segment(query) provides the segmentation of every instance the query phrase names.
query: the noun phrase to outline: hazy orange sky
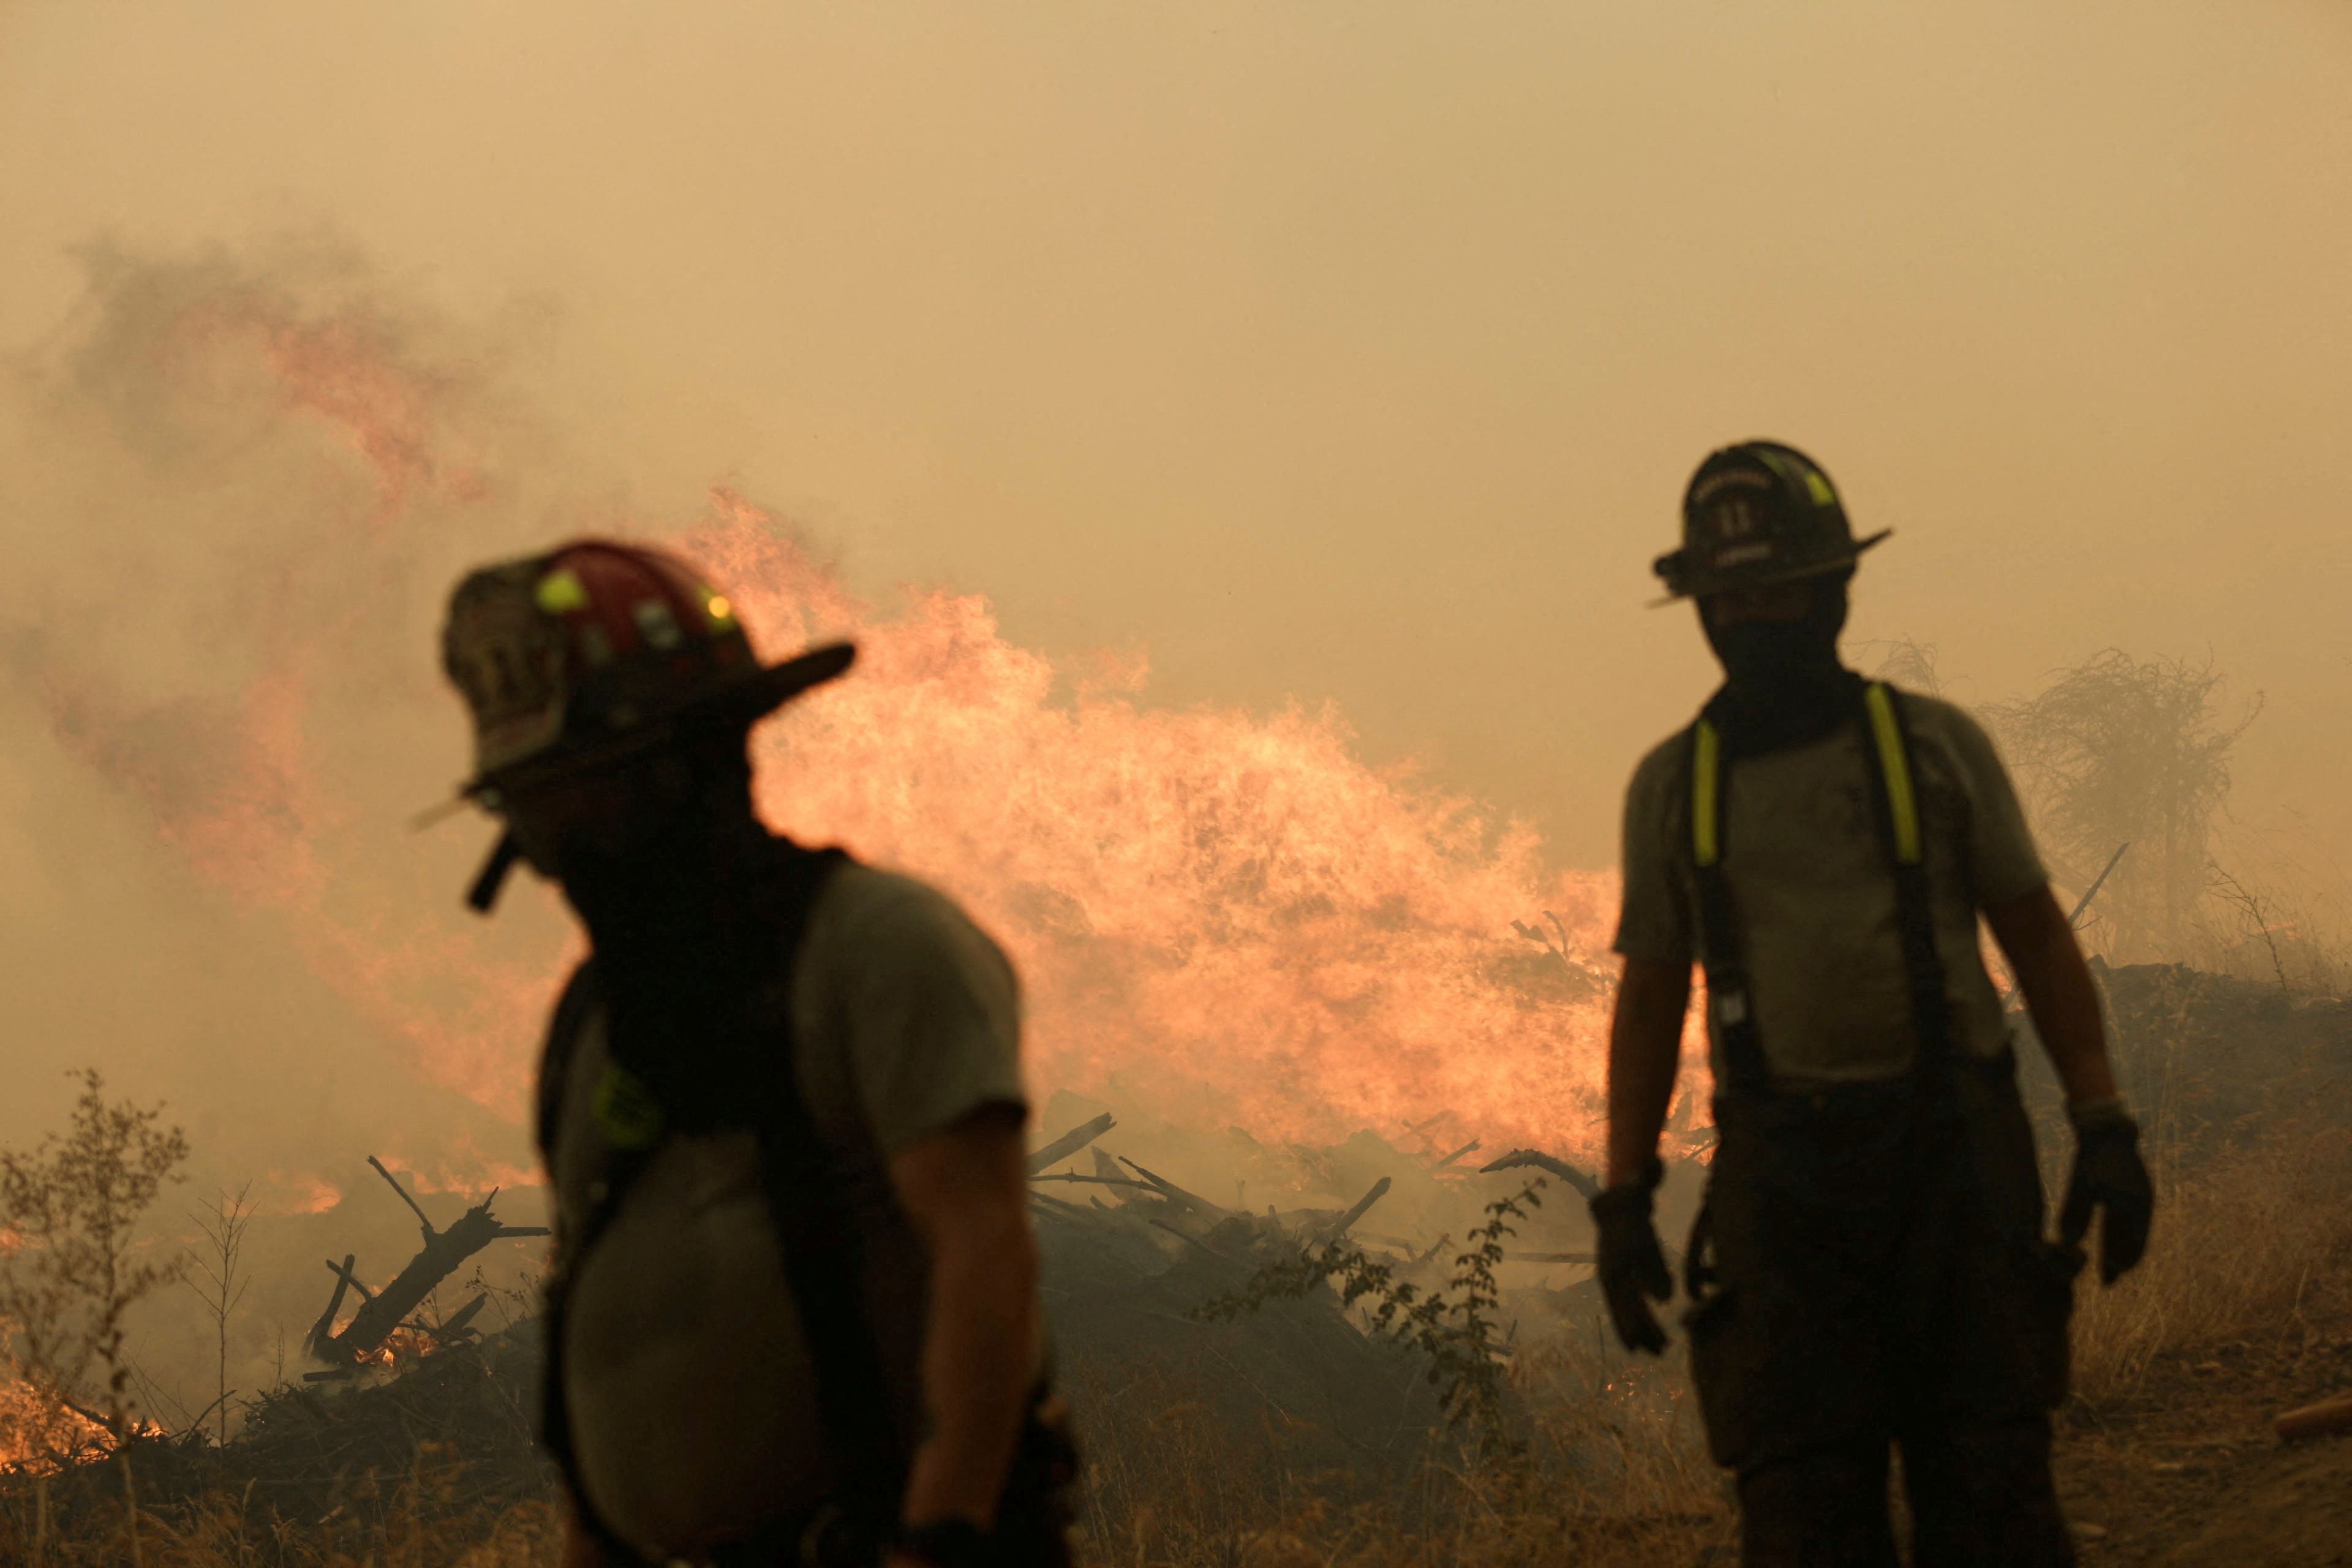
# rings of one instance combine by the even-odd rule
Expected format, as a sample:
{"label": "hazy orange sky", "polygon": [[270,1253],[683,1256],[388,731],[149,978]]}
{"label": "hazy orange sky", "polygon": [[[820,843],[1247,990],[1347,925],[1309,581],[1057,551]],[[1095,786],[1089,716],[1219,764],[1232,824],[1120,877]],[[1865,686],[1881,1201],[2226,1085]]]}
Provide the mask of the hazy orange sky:
{"label": "hazy orange sky", "polygon": [[[2337,3],[1403,5],[585,5],[582,4],[100,6],[0,2],[0,346],[35,358],[74,325],[92,240],[147,257],[255,256],[304,234],[358,259],[369,289],[465,331],[587,496],[671,514],[721,479],[794,515],[866,590],[912,579],[987,595],[1013,642],[1050,652],[1140,646],[1160,703],[1335,701],[1374,759],[1421,758],[1432,780],[1534,821],[1559,865],[1609,866],[1625,772],[1705,695],[1713,672],[1685,611],[1646,610],[1685,476],[1712,445],[1764,433],[1807,447],[1841,483],[1858,525],[1897,530],[1858,584],[1855,635],[1933,641],[1961,700],[2004,698],[2098,647],[2212,658],[2268,708],[2243,742],[2238,805],[2251,831],[2307,818],[2315,864],[2346,856],[2352,570],[2352,10]],[[122,605],[206,548],[162,510],[63,520],[0,475],[0,518],[21,561],[124,573]],[[454,710],[446,731],[377,760],[387,798],[430,800],[463,765]],[[42,912],[46,956],[0,959],[10,1002],[67,1017],[52,982],[79,926]],[[24,866],[64,784],[19,787],[0,848]],[[430,679],[430,610],[420,595],[406,658]]]}

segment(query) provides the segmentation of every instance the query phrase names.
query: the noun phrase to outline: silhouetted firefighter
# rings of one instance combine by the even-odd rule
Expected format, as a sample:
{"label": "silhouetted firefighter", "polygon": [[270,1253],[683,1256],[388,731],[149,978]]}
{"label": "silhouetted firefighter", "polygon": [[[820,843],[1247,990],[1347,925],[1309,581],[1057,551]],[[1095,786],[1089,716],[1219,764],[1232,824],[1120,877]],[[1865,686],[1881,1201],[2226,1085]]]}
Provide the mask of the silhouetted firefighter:
{"label": "silhouetted firefighter", "polygon": [[[1827,476],[1792,448],[1756,440],[1713,453],[1687,489],[1682,548],[1656,563],[1673,598],[1691,597],[1727,679],[1697,720],[1643,760],[1627,795],[1619,951],[1626,960],[1611,1036],[1609,1185],[1592,1200],[1601,1280],[1621,1338],[1654,1354],[1665,1341],[1649,1303],[1673,1288],[1650,1215],[1694,958],[1705,966],[1719,1143],[1686,1261],[1692,1370],[1716,1459],[1738,1471],[1747,1564],[1829,1568],[1895,1563],[1885,1495],[1890,1445],[1902,1446],[1919,1566],[2066,1564],[2074,1554],[2050,1477],[2048,1414],[2064,1394],[2072,1284],[2093,1210],[2103,1210],[2101,1274],[2109,1283],[2142,1255],[2153,1205],[2133,1122],[2116,1092],[2092,983],[1992,745],[1958,708],[1860,679],[1836,651],[1856,558],[1885,533],[1857,542]],[[2007,956],[2066,1092],[2079,1148],[2056,1242],[2045,1240],[2043,1195],[2000,1005],[1977,947],[1979,911]]]}
{"label": "silhouetted firefighter", "polygon": [[670,556],[586,541],[473,574],[457,588],[445,638],[445,666],[472,709],[478,772],[465,793],[500,816],[506,830],[472,897],[485,910],[517,859],[559,882],[593,943],[558,1005],[541,1076],[539,1131],[556,1192],[557,1248],[547,1332],[548,1439],[574,1504],[568,1563],[620,1563],[1053,1565],[1067,1561],[1062,1497],[1074,1463],[1048,1395],[1024,1165],[1016,981],[1002,952],[950,900],[924,885],[772,836],[754,816],[746,737],[755,721],[852,663],[845,644],[761,666],[728,602]]}

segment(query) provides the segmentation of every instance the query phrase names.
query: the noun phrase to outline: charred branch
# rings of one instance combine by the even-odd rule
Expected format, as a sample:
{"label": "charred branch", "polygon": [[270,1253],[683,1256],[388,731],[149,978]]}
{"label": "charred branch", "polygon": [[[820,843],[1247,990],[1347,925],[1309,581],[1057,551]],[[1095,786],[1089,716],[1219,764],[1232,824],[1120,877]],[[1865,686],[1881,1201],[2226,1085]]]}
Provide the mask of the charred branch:
{"label": "charred branch", "polygon": [[[392,1281],[373,1291],[354,1273],[355,1255],[347,1255],[341,1264],[327,1263],[338,1280],[327,1308],[306,1338],[306,1349],[331,1368],[349,1369],[382,1347],[394,1331],[404,1326],[436,1288],[469,1258],[497,1240],[546,1236],[547,1226],[506,1226],[491,1213],[497,1189],[445,1230],[436,1229],[415,1200],[373,1154],[368,1162],[419,1218],[424,1237],[423,1247]],[[331,1328],[347,1292],[354,1289],[362,1298],[361,1305],[339,1332]],[[425,1329],[430,1337],[460,1332],[482,1303],[478,1300],[438,1333]]]}
{"label": "charred branch", "polygon": [[1341,1238],[1382,1197],[1391,1190],[1392,1184],[1391,1177],[1381,1176],[1370,1190],[1322,1233],[1322,1238],[1328,1241]]}
{"label": "charred branch", "polygon": [[1028,1173],[1034,1175],[1048,1170],[1055,1163],[1081,1151],[1116,1125],[1113,1114],[1107,1112],[1066,1132],[1028,1156],[1026,1167]]}
{"label": "charred branch", "polygon": [[1121,1162],[1147,1181],[1165,1197],[1191,1208],[1212,1221],[1225,1218],[1228,1211],[1178,1186],[1122,1155]]}
{"label": "charred branch", "polygon": [[1532,1167],[1558,1177],[1588,1199],[1601,1191],[1600,1184],[1592,1176],[1548,1153],[1537,1150],[1517,1149],[1479,1168],[1482,1173]]}

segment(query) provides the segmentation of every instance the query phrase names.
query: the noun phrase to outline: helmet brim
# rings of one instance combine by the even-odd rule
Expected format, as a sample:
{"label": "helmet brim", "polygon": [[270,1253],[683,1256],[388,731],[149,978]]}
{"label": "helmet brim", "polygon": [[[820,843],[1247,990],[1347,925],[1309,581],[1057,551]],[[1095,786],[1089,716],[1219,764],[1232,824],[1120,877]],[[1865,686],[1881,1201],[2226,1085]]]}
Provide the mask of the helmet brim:
{"label": "helmet brim", "polygon": [[1650,603],[1647,607],[1659,607],[1726,591],[1772,586],[1841,571],[1853,565],[1864,553],[1889,537],[1894,530],[1886,529],[1859,540],[1835,555],[1774,571],[1757,574],[1721,574],[1697,578]]}
{"label": "helmet brim", "polygon": [[559,751],[478,773],[458,787],[457,798],[477,801],[524,780],[538,786],[554,779],[604,768],[659,745],[676,734],[682,724],[753,724],[814,688],[839,678],[856,662],[856,647],[852,642],[821,645],[774,665],[760,668],[719,689],[654,715],[627,731],[593,744]]}

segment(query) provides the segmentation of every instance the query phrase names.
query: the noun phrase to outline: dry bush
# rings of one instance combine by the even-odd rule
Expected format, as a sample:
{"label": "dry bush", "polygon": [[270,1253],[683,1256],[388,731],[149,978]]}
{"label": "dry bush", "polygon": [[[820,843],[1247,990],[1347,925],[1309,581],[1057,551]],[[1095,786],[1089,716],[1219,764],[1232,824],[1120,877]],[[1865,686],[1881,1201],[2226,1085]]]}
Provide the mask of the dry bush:
{"label": "dry bush", "polygon": [[[0,1150],[0,1325],[6,1330],[5,1350],[23,1378],[55,1405],[72,1405],[101,1421],[118,1441],[132,1429],[136,1414],[124,1348],[126,1314],[138,1302],[176,1277],[176,1263],[148,1257],[137,1232],[164,1184],[175,1180],[189,1151],[179,1128],[160,1125],[160,1110],[107,1100],[101,1073],[89,1068],[75,1075],[82,1084],[67,1132],[47,1136],[31,1151]],[[88,1384],[94,1369],[103,1379],[94,1389]]]}
{"label": "dry bush", "polygon": [[2077,1295],[2074,1382],[2076,1396],[2095,1405],[2131,1396],[2158,1356],[2225,1343],[2270,1342],[2307,1333],[2315,1317],[2352,1313],[2352,1109],[2343,1093],[2315,1092],[2299,1110],[2210,1152],[2160,1143],[2147,1151],[2159,1200],[2149,1250],[2141,1266],[2111,1288],[2101,1289],[2087,1276]]}

